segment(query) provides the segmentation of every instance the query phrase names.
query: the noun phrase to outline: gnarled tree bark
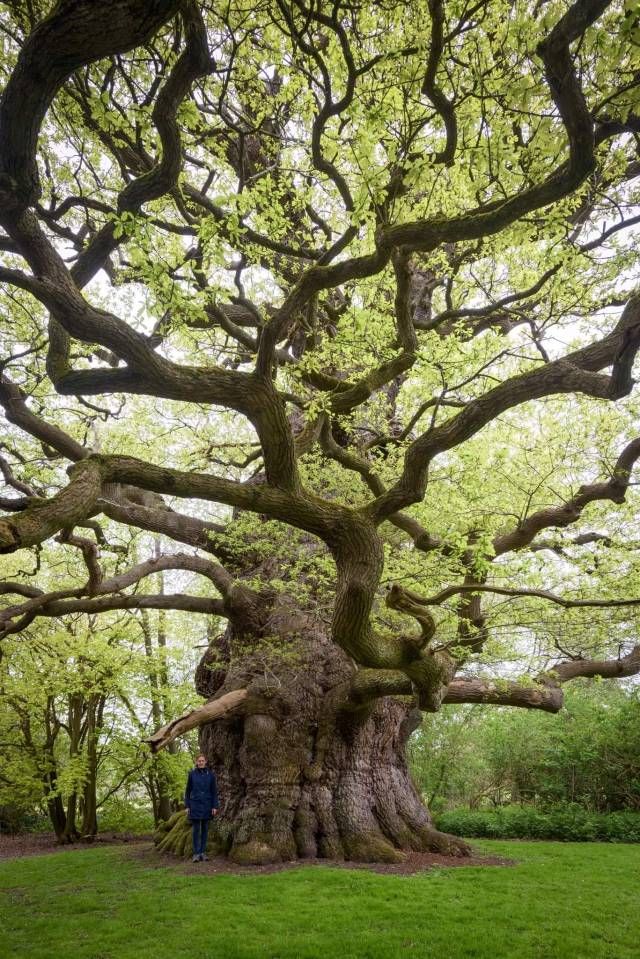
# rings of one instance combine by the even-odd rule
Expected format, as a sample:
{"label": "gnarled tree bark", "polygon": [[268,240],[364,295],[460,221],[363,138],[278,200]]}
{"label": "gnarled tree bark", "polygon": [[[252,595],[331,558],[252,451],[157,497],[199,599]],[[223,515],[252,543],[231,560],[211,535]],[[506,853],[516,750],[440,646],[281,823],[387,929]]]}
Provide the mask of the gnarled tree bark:
{"label": "gnarled tree bark", "polygon": [[[408,737],[421,719],[415,704],[382,697],[355,707],[349,696],[355,669],[351,659],[331,642],[324,627],[311,612],[298,610],[280,599],[253,633],[240,633],[231,625],[218,645],[208,649],[197,671],[198,692],[215,698],[192,713],[192,726],[201,721],[200,746],[217,772],[221,798],[221,815],[212,825],[210,848],[240,864],[267,863],[314,857],[360,861],[398,862],[411,850],[430,850],[456,856],[468,853],[467,843],[437,831],[410,775],[405,750]],[[159,849],[181,855],[190,855],[191,839],[186,815],[178,814],[157,833]],[[219,659],[230,655],[234,665],[221,669]],[[153,738],[159,748],[166,739],[165,731]]]}

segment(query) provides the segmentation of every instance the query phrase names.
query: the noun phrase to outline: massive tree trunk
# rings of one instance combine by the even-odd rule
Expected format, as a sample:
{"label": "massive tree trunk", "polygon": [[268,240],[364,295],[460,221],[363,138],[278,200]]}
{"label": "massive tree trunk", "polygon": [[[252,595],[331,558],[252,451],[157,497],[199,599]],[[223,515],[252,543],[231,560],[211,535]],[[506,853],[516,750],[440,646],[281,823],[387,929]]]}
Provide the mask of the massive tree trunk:
{"label": "massive tree trunk", "polygon": [[[211,831],[210,848],[239,864],[266,863],[313,857],[362,861],[397,862],[410,850],[430,850],[463,856],[468,849],[460,840],[437,831],[411,779],[404,750],[409,736],[420,720],[419,710],[387,697],[361,709],[347,708],[345,695],[355,668],[349,658],[329,641],[322,626],[309,614],[293,611],[281,601],[268,617],[269,635],[240,635],[231,628],[205,655],[196,674],[201,695],[223,694],[233,688],[248,687],[250,691],[243,710],[201,728],[200,745],[218,775],[222,810]],[[185,814],[179,813],[158,833],[160,848],[185,855],[190,852],[190,834]],[[228,671],[220,670],[220,659],[231,654]]]}

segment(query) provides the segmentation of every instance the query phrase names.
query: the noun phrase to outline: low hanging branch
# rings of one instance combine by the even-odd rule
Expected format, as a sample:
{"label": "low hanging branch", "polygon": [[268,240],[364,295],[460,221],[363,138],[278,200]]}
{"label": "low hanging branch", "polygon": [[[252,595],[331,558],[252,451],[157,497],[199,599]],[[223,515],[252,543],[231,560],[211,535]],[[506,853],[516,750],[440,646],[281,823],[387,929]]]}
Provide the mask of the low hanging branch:
{"label": "low hanging branch", "polygon": [[220,719],[237,710],[247,698],[249,694],[247,689],[232,690],[232,691],[193,710],[184,713],[164,726],[156,732],[146,741],[154,754],[165,747],[179,736],[205,723]]}
{"label": "low hanging branch", "polygon": [[[549,681],[524,684],[512,681],[460,677],[452,680],[443,691],[442,705],[455,705],[472,703],[515,707],[540,710],[553,713],[559,712],[563,704],[563,694],[557,683],[552,685]],[[411,682],[401,671],[362,669],[355,674],[350,692],[351,701],[357,706],[362,706],[378,698],[393,695],[412,695],[415,691]]]}
{"label": "low hanging branch", "polygon": [[[640,645],[636,645],[627,655],[612,660],[594,660],[579,658],[563,661],[552,666],[532,682],[523,683],[501,679],[493,680],[471,677],[459,677],[452,680],[443,692],[442,705],[477,703],[510,706],[558,713],[563,705],[563,693],[561,685],[574,679],[599,677],[605,679],[618,679],[637,675],[640,671]],[[399,670],[371,669],[357,670],[353,678],[349,695],[354,706],[361,706],[378,698],[389,696],[403,696],[415,694],[415,688],[407,676]]]}

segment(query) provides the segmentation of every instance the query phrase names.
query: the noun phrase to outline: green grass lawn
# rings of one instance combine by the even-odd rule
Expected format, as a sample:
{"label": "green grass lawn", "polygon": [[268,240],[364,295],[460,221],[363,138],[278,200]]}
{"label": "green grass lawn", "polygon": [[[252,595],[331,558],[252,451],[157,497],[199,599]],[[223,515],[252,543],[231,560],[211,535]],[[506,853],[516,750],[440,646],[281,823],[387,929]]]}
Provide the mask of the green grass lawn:
{"label": "green grass lawn", "polygon": [[0,862],[0,956],[30,959],[276,959],[392,959],[396,957],[426,957],[494,959],[636,959],[640,954],[640,845],[533,843],[482,841],[474,845],[485,853],[517,859],[515,867],[473,867],[443,869],[412,876],[398,876],[326,867],[305,867],[268,875],[187,875],[172,867],[149,868],[126,847],[108,847]]}

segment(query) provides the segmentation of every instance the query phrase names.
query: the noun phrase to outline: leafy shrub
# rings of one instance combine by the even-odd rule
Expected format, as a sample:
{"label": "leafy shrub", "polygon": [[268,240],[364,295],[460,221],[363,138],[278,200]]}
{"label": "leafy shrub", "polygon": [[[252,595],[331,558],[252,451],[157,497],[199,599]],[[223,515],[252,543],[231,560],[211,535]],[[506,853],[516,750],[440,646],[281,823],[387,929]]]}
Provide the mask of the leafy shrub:
{"label": "leafy shrub", "polygon": [[0,835],[5,834],[11,835],[28,832],[40,832],[50,829],[50,823],[48,817],[39,814],[33,810],[19,808],[19,807],[7,805],[0,805]]}
{"label": "leafy shrub", "polygon": [[114,797],[98,811],[98,827],[100,833],[111,832],[142,834],[152,833],[155,828],[153,816],[151,809],[145,806],[140,806],[129,801],[123,801]]}
{"label": "leafy shrub", "polygon": [[640,812],[640,687],[609,685],[603,682],[589,685],[585,682],[565,691],[565,708],[556,715],[477,704],[454,706],[427,716],[410,741],[409,756],[414,778],[433,813],[464,807],[493,809],[509,803],[545,808],[571,804],[605,813],[627,810]]}
{"label": "leafy shrub", "polygon": [[575,804],[563,804],[542,810],[531,806],[507,806],[492,810],[473,811],[466,809],[458,809],[443,813],[436,817],[436,824],[439,829],[457,835],[474,838],[528,839],[572,841],[640,842],[640,814],[633,812],[595,813]]}

